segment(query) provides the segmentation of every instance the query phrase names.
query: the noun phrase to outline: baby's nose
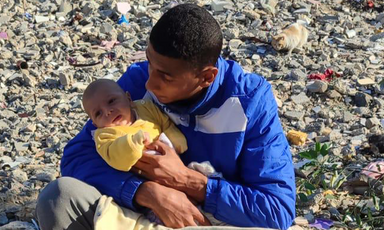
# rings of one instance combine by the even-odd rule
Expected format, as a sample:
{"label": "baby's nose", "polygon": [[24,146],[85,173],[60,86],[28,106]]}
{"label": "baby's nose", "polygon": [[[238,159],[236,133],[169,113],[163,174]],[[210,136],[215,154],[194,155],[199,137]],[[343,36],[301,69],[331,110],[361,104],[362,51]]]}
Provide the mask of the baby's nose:
{"label": "baby's nose", "polygon": [[109,109],[107,113],[107,116],[111,115],[113,111],[113,109]]}

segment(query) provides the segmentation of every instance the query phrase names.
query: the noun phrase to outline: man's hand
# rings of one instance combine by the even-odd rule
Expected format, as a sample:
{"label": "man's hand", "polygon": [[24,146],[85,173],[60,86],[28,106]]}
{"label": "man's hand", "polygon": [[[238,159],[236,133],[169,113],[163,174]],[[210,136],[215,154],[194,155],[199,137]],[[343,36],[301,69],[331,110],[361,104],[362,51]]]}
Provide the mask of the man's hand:
{"label": "man's hand", "polygon": [[205,199],[207,180],[208,181],[207,177],[200,173],[190,169],[185,166],[177,154],[174,149],[159,141],[156,141],[146,146],[147,149],[158,151],[161,155],[154,155],[144,154],[132,168],[134,172],[140,172],[140,174],[149,180],[153,181],[165,186],[184,192],[189,196],[198,202],[203,202]]}
{"label": "man's hand", "polygon": [[203,226],[209,226],[211,225],[209,221],[196,207],[187,197],[184,193],[171,188],[160,185],[155,182],[147,181],[142,184],[137,191],[135,197],[136,202],[140,205],[151,209],[160,219],[167,227],[176,228],[181,228],[189,226],[197,226],[196,222]]}

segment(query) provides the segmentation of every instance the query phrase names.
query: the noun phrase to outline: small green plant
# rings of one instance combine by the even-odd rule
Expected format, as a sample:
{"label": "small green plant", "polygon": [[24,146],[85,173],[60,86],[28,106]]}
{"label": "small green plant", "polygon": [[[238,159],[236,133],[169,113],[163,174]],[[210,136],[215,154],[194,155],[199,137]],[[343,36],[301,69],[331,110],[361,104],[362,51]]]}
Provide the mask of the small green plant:
{"label": "small green plant", "polygon": [[[300,168],[306,172],[307,179],[297,178],[297,195],[299,200],[303,202],[308,202],[311,194],[319,192],[319,189],[323,189],[324,193],[326,199],[340,199],[340,196],[345,196],[345,192],[341,191],[341,187],[350,175],[356,172],[356,169],[349,171],[348,167],[338,167],[337,163],[333,161],[335,159],[329,156],[330,145],[324,144],[316,143],[314,148],[299,153],[300,157],[308,161],[308,162]],[[357,204],[351,206],[341,210],[342,216],[343,217],[337,220],[342,222],[346,229],[384,229],[384,196],[382,192],[378,194],[375,188],[378,182],[384,182],[384,174],[374,182],[369,184],[368,190],[362,195],[348,194],[349,199],[353,199],[357,200]],[[384,84],[384,80],[380,83]]]}

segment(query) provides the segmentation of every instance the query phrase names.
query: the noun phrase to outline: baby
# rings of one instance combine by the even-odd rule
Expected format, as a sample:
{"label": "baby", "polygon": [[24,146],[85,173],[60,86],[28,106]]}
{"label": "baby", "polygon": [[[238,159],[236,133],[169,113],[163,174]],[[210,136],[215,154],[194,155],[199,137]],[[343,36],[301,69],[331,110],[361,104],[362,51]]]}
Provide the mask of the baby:
{"label": "baby", "polygon": [[[97,128],[94,134],[94,138],[96,145],[96,149],[103,159],[112,167],[118,170],[125,171],[129,171],[134,164],[140,159],[145,149],[145,144],[149,143],[158,138],[175,149],[177,153],[181,154],[187,150],[187,142],[184,136],[173,123],[168,116],[161,112],[158,107],[148,100],[142,100],[132,101],[129,94],[123,91],[117,83],[111,80],[101,79],[93,82],[87,87],[83,95],[83,108]],[[221,173],[217,173],[208,161],[200,163],[192,162],[187,166],[207,176],[216,177],[221,177]],[[227,225],[215,219],[212,214],[206,213],[200,209],[213,225]],[[150,221],[162,224],[153,212],[149,212],[145,215]]]}
{"label": "baby", "polygon": [[184,153],[187,149],[187,142],[184,136],[173,123],[168,116],[163,113],[150,100],[144,100],[132,101],[129,94],[123,91],[117,83],[111,80],[105,79],[101,79],[93,82],[87,87],[83,95],[83,106],[85,111],[89,116],[93,123],[98,128],[94,134],[94,139],[96,144],[96,148],[101,157],[112,167],[118,170],[125,171],[129,171],[134,164],[140,159],[145,148],[145,144],[149,143],[158,138],[162,132],[169,138],[177,153]]}

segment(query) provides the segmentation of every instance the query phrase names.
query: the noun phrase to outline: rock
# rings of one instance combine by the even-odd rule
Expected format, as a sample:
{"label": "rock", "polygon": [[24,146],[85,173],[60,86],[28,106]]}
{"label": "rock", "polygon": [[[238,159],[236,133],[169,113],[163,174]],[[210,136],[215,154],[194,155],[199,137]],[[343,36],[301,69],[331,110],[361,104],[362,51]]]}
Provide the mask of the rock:
{"label": "rock", "polygon": [[355,95],[355,104],[360,107],[365,107],[369,105],[372,99],[372,97],[364,93],[360,93],[360,92]]}
{"label": "rock", "polygon": [[231,49],[232,50],[236,50],[243,42],[241,40],[237,39],[233,39],[231,40],[230,40],[228,45]]}
{"label": "rock", "polygon": [[302,112],[296,111],[288,111],[283,115],[289,119],[294,120],[302,120],[305,114],[305,113],[301,111]]}
{"label": "rock", "polygon": [[355,120],[355,116],[351,113],[347,111],[344,111],[343,114],[343,122],[346,123],[347,123],[351,121]]}
{"label": "rock", "polygon": [[6,213],[2,212],[0,212],[0,226],[3,225],[7,224],[9,221],[6,215]]}
{"label": "rock", "polygon": [[29,147],[29,143],[23,142],[15,142],[15,145],[14,143],[16,151],[20,152],[25,151],[27,151]]}
{"label": "rock", "polygon": [[304,104],[310,102],[310,100],[306,95],[305,93],[301,93],[297,95],[291,97],[291,100],[296,104]]}
{"label": "rock", "polygon": [[73,77],[70,73],[66,72],[63,72],[59,73],[60,84],[64,86],[68,86],[72,84],[73,82]]}
{"label": "rock", "polygon": [[363,79],[358,79],[358,81],[357,81],[359,85],[363,86],[376,84],[376,82],[369,78],[365,78]]}
{"label": "rock", "polygon": [[66,16],[71,10],[72,12],[72,6],[69,0],[62,0],[62,1],[59,8],[59,12],[61,12],[65,14]]}
{"label": "rock", "polygon": [[295,224],[301,226],[308,226],[309,224],[308,220],[304,217],[298,216],[300,217],[296,217],[294,221]]}
{"label": "rock", "polygon": [[329,98],[334,99],[338,99],[342,97],[342,96],[338,91],[334,90],[330,90],[326,92],[326,94]]}
{"label": "rock", "polygon": [[35,16],[35,20],[37,24],[44,22],[48,22],[49,21],[49,17],[41,16]]}
{"label": "rock", "polygon": [[384,32],[376,34],[372,36],[371,36],[370,40],[374,42],[376,42],[376,41],[384,38]]}
{"label": "rock", "polygon": [[375,117],[374,118],[370,118],[366,120],[365,125],[368,129],[370,129],[375,126],[379,126],[380,124],[380,120]]}
{"label": "rock", "polygon": [[0,227],[0,230],[35,230],[35,228],[33,224],[27,222],[17,221],[13,221],[15,222],[10,222],[10,223]]}
{"label": "rock", "polygon": [[13,170],[12,173],[13,178],[21,183],[22,183],[28,180],[28,176],[27,173],[18,168],[17,168]]}
{"label": "rock", "polygon": [[327,83],[323,81],[316,81],[311,84],[307,86],[308,91],[312,92],[313,93],[323,93],[327,91],[328,87],[328,83]]}
{"label": "rock", "polygon": [[108,23],[103,23],[101,27],[100,28],[100,32],[106,34],[107,34],[111,33],[114,29],[112,25]]}
{"label": "rock", "polygon": [[346,32],[345,32],[348,38],[352,38],[356,36],[356,31],[354,30],[346,30]]}
{"label": "rock", "polygon": [[233,6],[233,3],[229,1],[225,0],[213,0],[211,4],[211,9],[215,12],[221,12],[225,10],[225,8],[229,7],[229,8]]}
{"label": "rock", "polygon": [[293,80],[298,81],[306,81],[307,77],[307,74],[303,72],[299,69],[294,69],[293,71],[292,69],[290,76],[291,76]]}

